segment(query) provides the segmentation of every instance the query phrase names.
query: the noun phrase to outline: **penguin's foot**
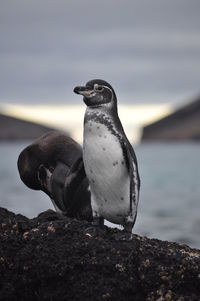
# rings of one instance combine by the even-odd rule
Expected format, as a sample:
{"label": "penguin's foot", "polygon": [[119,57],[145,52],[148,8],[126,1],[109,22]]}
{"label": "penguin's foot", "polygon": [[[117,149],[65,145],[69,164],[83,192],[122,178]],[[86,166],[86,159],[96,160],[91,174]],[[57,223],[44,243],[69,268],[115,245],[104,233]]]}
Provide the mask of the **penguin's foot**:
{"label": "penguin's foot", "polygon": [[116,240],[125,240],[129,241],[133,239],[132,229],[133,227],[133,223],[128,221],[129,222],[125,221],[127,222],[124,225],[124,230],[120,232],[122,233],[117,233],[115,236]]}
{"label": "penguin's foot", "polygon": [[99,226],[101,228],[105,227],[104,226],[104,218],[102,217],[93,217],[92,225],[95,226]]}
{"label": "penguin's foot", "polygon": [[132,229],[134,224],[132,223],[134,222],[130,222],[128,221],[127,223],[127,220],[124,226],[124,232],[129,233],[127,234],[132,234]]}

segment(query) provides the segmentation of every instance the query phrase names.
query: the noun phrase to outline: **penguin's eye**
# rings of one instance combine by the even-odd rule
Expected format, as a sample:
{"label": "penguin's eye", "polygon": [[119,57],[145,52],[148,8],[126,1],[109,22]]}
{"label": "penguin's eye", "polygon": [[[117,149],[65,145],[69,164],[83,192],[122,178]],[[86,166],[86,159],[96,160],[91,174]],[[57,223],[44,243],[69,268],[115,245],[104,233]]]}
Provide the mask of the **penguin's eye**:
{"label": "penguin's eye", "polygon": [[104,88],[103,86],[96,84],[94,86],[94,90],[98,92],[102,92]]}

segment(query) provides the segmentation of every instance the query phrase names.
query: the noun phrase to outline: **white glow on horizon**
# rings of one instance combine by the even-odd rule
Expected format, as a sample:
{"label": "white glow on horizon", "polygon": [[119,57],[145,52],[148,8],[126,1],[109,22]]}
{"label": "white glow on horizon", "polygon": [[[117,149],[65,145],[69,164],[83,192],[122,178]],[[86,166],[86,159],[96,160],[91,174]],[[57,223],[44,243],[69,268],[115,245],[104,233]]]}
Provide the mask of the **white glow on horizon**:
{"label": "white glow on horizon", "polygon": [[[83,121],[85,110],[85,105],[4,105],[1,111],[6,114],[22,119],[39,123],[52,127],[64,130],[70,133],[72,137],[80,143],[82,142],[83,125]],[[131,142],[136,143],[140,140],[141,128],[145,125],[163,117],[172,112],[172,108],[166,104],[139,104],[131,105],[127,104],[118,106],[119,116],[124,127],[126,133],[128,137]]]}

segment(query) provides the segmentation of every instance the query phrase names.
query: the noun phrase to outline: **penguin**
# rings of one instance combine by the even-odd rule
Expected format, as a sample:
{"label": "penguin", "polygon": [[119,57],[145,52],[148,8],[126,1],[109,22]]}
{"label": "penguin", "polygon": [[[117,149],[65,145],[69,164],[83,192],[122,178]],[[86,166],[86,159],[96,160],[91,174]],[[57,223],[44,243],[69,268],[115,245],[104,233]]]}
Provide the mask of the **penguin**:
{"label": "penguin", "polygon": [[24,184],[30,188],[36,190],[41,190],[49,196],[53,204],[56,211],[61,214],[72,218],[83,219],[90,221],[92,220],[92,212],[90,198],[89,183],[85,173],[82,156],[82,148],[78,143],[61,131],[50,131],[40,137],[31,144],[26,147],[19,155],[17,164],[20,177]]}
{"label": "penguin", "polygon": [[114,90],[108,82],[100,79],[95,79],[87,82],[85,86],[78,86],[74,88],[74,92],[83,96],[83,100],[87,107],[84,118],[83,151],[83,160],[87,177],[90,184],[92,213],[95,224],[103,225],[104,218],[105,219],[115,224],[123,225],[125,233],[132,235],[132,229],[136,220],[139,197],[140,185],[140,179],[138,169],[138,165],[135,153],[125,133],[118,115],[117,104],[117,98]]}

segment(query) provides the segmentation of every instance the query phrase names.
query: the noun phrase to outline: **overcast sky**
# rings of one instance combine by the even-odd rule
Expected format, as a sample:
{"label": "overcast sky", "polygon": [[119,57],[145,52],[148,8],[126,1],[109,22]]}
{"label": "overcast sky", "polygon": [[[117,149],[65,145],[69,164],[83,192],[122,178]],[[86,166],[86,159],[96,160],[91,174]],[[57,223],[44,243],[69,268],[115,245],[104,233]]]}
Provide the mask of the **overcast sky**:
{"label": "overcast sky", "polygon": [[101,78],[110,82],[115,88],[119,101],[124,103],[167,102],[174,104],[200,94],[200,0],[194,0],[129,0],[103,0],[99,1],[91,0],[0,0],[0,103],[79,103],[80,99],[72,91],[75,85],[83,84],[93,78]]}

